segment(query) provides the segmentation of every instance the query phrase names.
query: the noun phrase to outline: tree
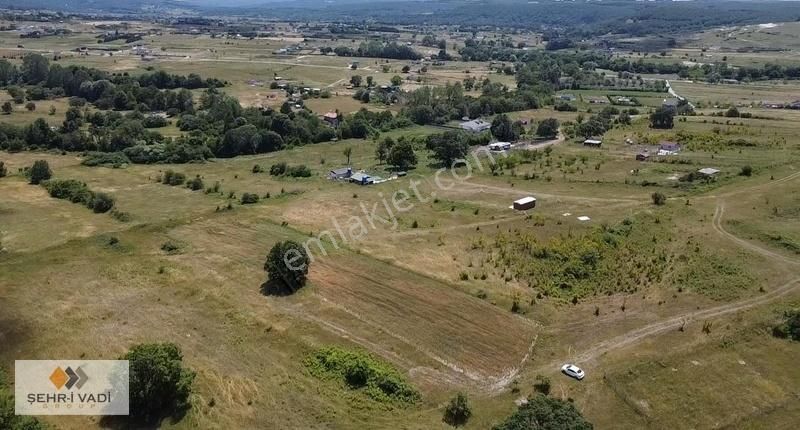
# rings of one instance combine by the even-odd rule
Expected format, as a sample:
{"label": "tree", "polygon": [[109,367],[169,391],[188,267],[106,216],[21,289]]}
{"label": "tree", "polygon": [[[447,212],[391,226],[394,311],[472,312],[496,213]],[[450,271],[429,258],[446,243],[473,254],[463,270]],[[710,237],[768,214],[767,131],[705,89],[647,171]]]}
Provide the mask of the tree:
{"label": "tree", "polygon": [[455,427],[462,426],[468,421],[472,414],[471,408],[468,402],[467,396],[460,391],[455,397],[451,399],[444,412],[443,421],[448,424]]}
{"label": "tree", "polygon": [[387,159],[389,152],[395,143],[392,138],[387,136],[387,137],[378,143],[376,147],[375,157],[381,165]]}
{"label": "tree", "polygon": [[0,178],[7,176],[7,169],[3,161],[0,161]]}
{"label": "tree", "polygon": [[291,104],[287,101],[281,105],[280,110],[281,113],[287,115],[291,113],[292,112],[292,108]]}
{"label": "tree", "polygon": [[305,285],[310,261],[310,259],[305,249],[299,244],[293,241],[277,242],[270,251],[264,265],[264,269],[268,274],[268,283],[277,284],[287,289],[290,293],[294,293]]}
{"label": "tree", "polygon": [[391,84],[394,86],[400,86],[402,83],[402,77],[398,76],[399,75],[394,75],[391,79]]}
{"label": "tree", "polygon": [[46,180],[50,179],[52,176],[52,172],[50,168],[48,163],[44,160],[36,160],[30,170],[30,184],[37,185]]}
{"label": "tree", "polygon": [[784,312],[784,321],[773,328],[773,335],[780,338],[788,338],[796,341],[800,341],[800,309],[794,309]]}
{"label": "tree", "polygon": [[25,107],[29,112],[35,111],[36,108],[36,104],[33,102],[29,102],[27,103],[26,103]]}
{"label": "tree", "polygon": [[662,193],[658,192],[654,192],[651,196],[652,201],[655,205],[660,206],[665,204],[667,199],[665,195]]}
{"label": "tree", "polygon": [[534,388],[537,392],[545,395],[549,395],[551,388],[551,381],[549,377],[541,375],[537,375],[535,379]]}
{"label": "tree", "polygon": [[540,122],[538,125],[536,133],[538,136],[547,137],[555,137],[558,133],[559,125],[560,125],[558,120],[554,118],[547,118]]}
{"label": "tree", "polygon": [[22,77],[25,82],[29,84],[37,84],[47,79],[49,71],[49,61],[42,55],[35,53],[28,53],[23,57],[22,68]]}
{"label": "tree", "polygon": [[404,65],[401,70],[402,73],[409,73],[411,68],[410,67],[409,65]]}
{"label": "tree", "polygon": [[372,87],[374,83],[374,79],[373,76],[367,76],[366,79],[366,83],[367,87]]}
{"label": "tree", "polygon": [[352,153],[352,147],[349,146],[344,149],[343,154],[346,158],[347,160],[346,165],[349,166],[350,166],[351,157]]}
{"label": "tree", "polygon": [[499,140],[509,142],[518,140],[519,135],[514,128],[512,122],[506,114],[500,114],[495,117],[491,125],[491,132],[493,136]]}
{"label": "tree", "polygon": [[55,106],[51,105],[48,112],[51,116],[56,114],[57,111]]}
{"label": "tree", "polygon": [[584,418],[571,402],[540,395],[529,397],[527,403],[520,406],[517,411],[500,424],[493,427],[493,430],[536,430],[540,429],[555,430],[593,430],[593,425]]}
{"label": "tree", "polygon": [[181,349],[176,345],[171,343],[138,344],[120,359],[129,360],[129,385],[130,417],[134,420],[142,423],[153,424],[158,423],[163,417],[171,415],[179,415],[190,407],[189,397],[191,393],[195,375],[193,371],[183,367]]}
{"label": "tree", "polygon": [[6,101],[2,106],[2,112],[7,115],[12,113],[13,109],[13,108],[12,104],[8,101]]}
{"label": "tree", "polygon": [[670,109],[659,108],[650,115],[650,124],[651,128],[664,129],[670,129],[674,127],[674,114]]}
{"label": "tree", "polygon": [[432,135],[428,136],[427,143],[427,148],[433,152],[433,156],[445,167],[451,167],[456,160],[463,159],[467,155],[469,148],[466,137],[462,131],[449,131],[442,134]]}
{"label": "tree", "polygon": [[405,140],[401,140],[391,147],[388,152],[387,163],[400,170],[405,170],[417,164],[417,157],[414,152],[412,144]]}
{"label": "tree", "polygon": [[752,168],[750,165],[746,165],[741,167],[740,175],[742,176],[746,176],[748,177],[752,175]]}
{"label": "tree", "polygon": [[362,77],[359,75],[352,75],[350,79],[350,83],[355,87],[360,87],[362,82]]}

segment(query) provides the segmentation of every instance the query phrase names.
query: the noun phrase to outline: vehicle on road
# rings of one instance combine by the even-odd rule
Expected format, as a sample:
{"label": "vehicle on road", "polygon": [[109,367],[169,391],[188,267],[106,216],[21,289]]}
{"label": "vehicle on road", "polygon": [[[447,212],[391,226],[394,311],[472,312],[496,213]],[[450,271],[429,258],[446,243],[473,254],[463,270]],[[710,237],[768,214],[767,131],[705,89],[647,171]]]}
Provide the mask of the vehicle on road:
{"label": "vehicle on road", "polygon": [[585,376],[585,372],[574,364],[564,364],[561,368],[562,373],[567,375],[578,380],[582,380]]}

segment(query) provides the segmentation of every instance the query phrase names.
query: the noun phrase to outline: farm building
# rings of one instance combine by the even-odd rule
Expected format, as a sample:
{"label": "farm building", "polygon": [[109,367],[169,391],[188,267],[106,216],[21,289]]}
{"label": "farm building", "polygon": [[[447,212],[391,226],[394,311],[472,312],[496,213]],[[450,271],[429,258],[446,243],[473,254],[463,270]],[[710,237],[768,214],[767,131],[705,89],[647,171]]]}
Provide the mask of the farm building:
{"label": "farm building", "polygon": [[500,151],[507,150],[511,149],[511,145],[512,146],[510,142],[495,142],[489,144],[489,149],[492,151]]}
{"label": "farm building", "polygon": [[365,173],[361,172],[356,172],[351,175],[349,179],[351,182],[356,183],[362,185],[368,185],[374,183],[374,179],[369,175]]}
{"label": "farm building", "polygon": [[706,167],[708,168],[703,168],[698,170],[698,173],[703,176],[707,178],[715,177],[720,171],[719,169],[712,168]]}
{"label": "farm building", "polygon": [[352,167],[344,167],[337,169],[331,170],[329,173],[329,179],[349,179],[352,175]]}
{"label": "farm building", "polygon": [[602,145],[602,140],[597,138],[588,138],[590,139],[586,139],[583,143],[584,146],[588,146],[599,147]]}
{"label": "farm building", "polygon": [[477,119],[473,120],[460,123],[460,127],[464,130],[477,133],[482,132],[491,128],[491,124],[481,119]]}
{"label": "farm building", "polygon": [[527,197],[524,197],[513,202],[513,208],[516,210],[526,210],[534,208],[536,204],[536,198],[531,196]]}
{"label": "farm building", "polygon": [[681,151],[681,145],[675,142],[667,141],[663,141],[659,143],[658,155],[673,155]]}

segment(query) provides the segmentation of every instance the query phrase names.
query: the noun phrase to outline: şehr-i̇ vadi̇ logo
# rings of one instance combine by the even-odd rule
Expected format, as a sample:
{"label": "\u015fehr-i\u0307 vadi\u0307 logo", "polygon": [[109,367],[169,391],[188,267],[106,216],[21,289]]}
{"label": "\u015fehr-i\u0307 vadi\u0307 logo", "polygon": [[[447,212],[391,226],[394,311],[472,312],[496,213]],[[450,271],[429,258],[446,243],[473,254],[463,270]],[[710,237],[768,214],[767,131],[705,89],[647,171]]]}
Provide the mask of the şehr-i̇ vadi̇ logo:
{"label": "\u015fehr-i\u0307 vadi\u0307 logo", "polygon": [[98,360],[66,361],[40,360],[17,360],[15,364],[15,412],[19,415],[127,415],[129,411],[128,387],[129,383],[129,362],[125,360]]}

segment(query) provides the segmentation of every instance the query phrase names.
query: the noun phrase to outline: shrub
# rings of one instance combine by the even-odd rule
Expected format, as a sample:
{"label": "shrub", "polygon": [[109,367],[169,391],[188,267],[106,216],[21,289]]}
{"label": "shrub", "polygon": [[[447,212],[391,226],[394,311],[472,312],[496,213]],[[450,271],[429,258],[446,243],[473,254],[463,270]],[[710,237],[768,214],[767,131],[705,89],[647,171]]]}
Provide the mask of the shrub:
{"label": "shrub", "polygon": [[180,185],[184,183],[186,179],[185,174],[172,171],[173,170],[167,170],[164,174],[162,178],[163,183],[171,186],[175,186]]}
{"label": "shrub", "polygon": [[750,177],[752,174],[752,168],[750,165],[746,165],[741,167],[740,175]]}
{"label": "shrub", "polygon": [[664,205],[665,204],[667,199],[665,195],[659,192],[655,192],[651,194],[651,198],[654,204],[658,206]]}
{"label": "shrub", "polygon": [[281,176],[285,174],[287,168],[287,164],[285,162],[282,162],[274,164],[270,167],[270,175],[275,176]]}
{"label": "shrub", "polygon": [[7,176],[7,169],[3,161],[0,161],[0,178]]}
{"label": "shrub", "polygon": [[29,170],[30,178],[30,183],[35,185],[39,184],[43,181],[50,179],[52,176],[52,172],[50,168],[48,163],[44,160],[37,160]]}
{"label": "shrub", "polygon": [[243,193],[241,197],[241,203],[244,204],[253,204],[258,202],[260,197],[256,194],[252,193]]}
{"label": "shrub", "polygon": [[517,411],[500,424],[493,427],[493,430],[512,430],[540,428],[545,429],[591,430],[594,426],[583,418],[583,417],[571,402],[542,395],[537,395],[529,398],[527,403],[520,406]]}
{"label": "shrub", "polygon": [[90,152],[82,162],[83,165],[90,166],[109,165],[115,167],[119,167],[126,164],[130,164],[131,160],[122,152]]}
{"label": "shrub", "polygon": [[191,189],[193,191],[201,190],[204,188],[204,184],[202,180],[198,174],[196,177],[192,179],[187,182],[187,188]]}
{"label": "shrub", "polygon": [[309,168],[305,165],[299,165],[293,166],[287,168],[286,172],[286,176],[297,177],[310,177],[312,174]]}
{"label": "shrub", "polygon": [[158,343],[136,345],[120,359],[129,360],[130,372],[129,392],[130,396],[130,419],[140,422],[151,424],[156,423],[165,416],[171,415],[178,416],[190,407],[189,397],[191,393],[195,375],[193,371],[183,367],[181,350],[177,345],[170,343]]}
{"label": "shrub", "polygon": [[370,397],[380,402],[413,403],[419,400],[420,396],[416,389],[406,381],[402,375],[390,365],[368,353],[357,350],[350,350],[338,347],[325,347],[315,352],[306,359],[305,363],[312,375],[321,378],[337,379],[352,389],[361,390]]}
{"label": "shrub", "polygon": [[98,192],[100,193],[95,193],[87,206],[92,209],[96,213],[103,213],[107,212],[112,209],[115,203],[114,199],[106,193]]}
{"label": "shrub", "polygon": [[182,248],[181,244],[171,241],[168,240],[161,245],[161,250],[168,254],[176,254],[180,252]]}
{"label": "shrub", "polygon": [[259,164],[255,164],[252,169],[252,173],[259,173],[263,172],[263,169]]}
{"label": "shrub", "polygon": [[472,414],[471,408],[468,402],[468,397],[464,394],[459,392],[455,397],[450,400],[444,411],[443,420],[444,422],[453,426],[462,426],[468,421]]}
{"label": "shrub", "polygon": [[551,388],[551,381],[548,377],[541,375],[537,375],[535,379],[534,388],[535,391],[545,395],[549,395]]}
{"label": "shrub", "polygon": [[788,338],[796,341],[800,341],[800,309],[794,309],[785,312],[782,323],[773,328],[773,335],[780,338]]}

